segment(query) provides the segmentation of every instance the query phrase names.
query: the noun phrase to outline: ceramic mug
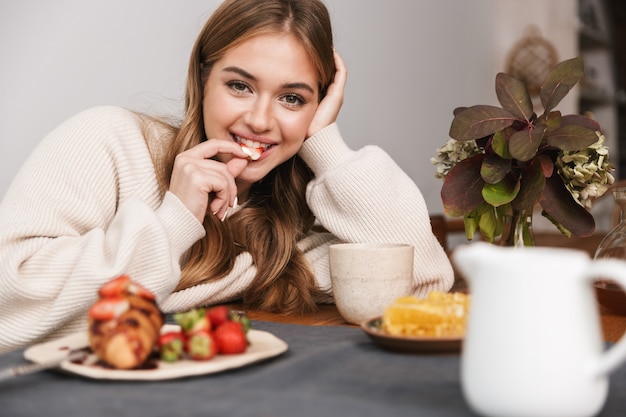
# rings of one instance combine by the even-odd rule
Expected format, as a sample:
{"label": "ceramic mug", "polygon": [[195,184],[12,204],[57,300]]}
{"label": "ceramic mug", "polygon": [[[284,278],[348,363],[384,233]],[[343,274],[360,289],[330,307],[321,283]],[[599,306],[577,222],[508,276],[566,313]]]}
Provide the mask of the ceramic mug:
{"label": "ceramic mug", "polygon": [[461,359],[461,384],[464,396],[470,407],[478,414],[488,416],[593,416],[601,410],[606,400],[609,382],[608,375],[626,359],[626,336],[605,351],[596,298],[593,289],[594,280],[600,278],[612,279],[626,289],[626,262],[613,259],[592,260],[586,252],[562,248],[507,248],[479,242],[457,248],[452,256],[455,265],[468,282],[471,302]]}
{"label": "ceramic mug", "polygon": [[414,250],[413,246],[406,244],[380,243],[343,243],[329,246],[329,262],[332,290],[337,309],[343,318],[348,322],[354,324],[360,324],[367,320],[382,316],[386,307],[394,302],[396,298],[411,295],[413,291],[413,264]]}

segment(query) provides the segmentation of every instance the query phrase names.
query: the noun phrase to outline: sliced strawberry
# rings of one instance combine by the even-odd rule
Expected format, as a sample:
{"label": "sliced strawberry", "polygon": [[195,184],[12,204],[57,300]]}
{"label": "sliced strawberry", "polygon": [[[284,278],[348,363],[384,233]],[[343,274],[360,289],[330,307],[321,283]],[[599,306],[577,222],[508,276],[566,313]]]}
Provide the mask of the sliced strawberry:
{"label": "sliced strawberry", "polygon": [[102,285],[98,292],[101,297],[113,297],[125,294],[131,282],[130,276],[126,275],[121,275],[115,278]]}
{"label": "sliced strawberry", "polygon": [[90,317],[96,320],[111,320],[118,317],[129,309],[130,305],[128,299],[120,297],[110,297],[99,300],[91,306],[88,312]]}
{"label": "sliced strawberry", "polygon": [[186,339],[186,351],[190,358],[194,360],[208,360],[214,357],[218,351],[217,345],[213,336],[208,330],[202,330],[194,333]]}
{"label": "sliced strawberry", "polygon": [[224,354],[236,354],[245,352],[247,348],[248,344],[245,332],[241,323],[232,321],[227,321],[221,325],[214,331],[213,335],[215,339],[219,353]]}
{"label": "sliced strawberry", "polygon": [[129,275],[123,274],[107,282],[99,289],[98,293],[102,298],[113,297],[126,294],[131,294],[136,295],[148,300],[154,300],[155,298],[154,294],[138,283],[132,281]]}
{"label": "sliced strawberry", "polygon": [[230,310],[228,307],[221,305],[223,306],[216,306],[209,309],[207,313],[209,319],[213,330],[222,324],[230,319]]}
{"label": "sliced strawberry", "polygon": [[174,314],[174,319],[181,327],[184,334],[188,336],[200,331],[211,331],[211,324],[209,318],[205,309],[193,309],[186,312],[178,313]]}
{"label": "sliced strawberry", "polygon": [[128,289],[128,293],[136,295],[150,301],[155,300],[155,295],[150,291],[144,287],[140,284],[135,282],[131,282],[129,285]]}
{"label": "sliced strawberry", "polygon": [[185,337],[181,331],[170,331],[160,335],[158,342],[160,354],[160,358],[164,361],[170,362],[174,362],[180,359],[184,356],[185,348]]}

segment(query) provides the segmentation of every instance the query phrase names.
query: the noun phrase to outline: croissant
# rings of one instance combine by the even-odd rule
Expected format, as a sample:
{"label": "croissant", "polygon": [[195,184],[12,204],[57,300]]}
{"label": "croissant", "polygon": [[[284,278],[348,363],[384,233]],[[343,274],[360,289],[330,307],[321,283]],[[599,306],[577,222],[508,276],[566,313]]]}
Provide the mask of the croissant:
{"label": "croissant", "polygon": [[99,300],[90,307],[88,319],[89,323],[88,338],[90,347],[102,362],[116,369],[131,369],[136,368],[144,364],[156,348],[164,317],[157,305],[153,294],[142,286],[132,281],[128,275],[122,275],[105,284],[99,289]]}

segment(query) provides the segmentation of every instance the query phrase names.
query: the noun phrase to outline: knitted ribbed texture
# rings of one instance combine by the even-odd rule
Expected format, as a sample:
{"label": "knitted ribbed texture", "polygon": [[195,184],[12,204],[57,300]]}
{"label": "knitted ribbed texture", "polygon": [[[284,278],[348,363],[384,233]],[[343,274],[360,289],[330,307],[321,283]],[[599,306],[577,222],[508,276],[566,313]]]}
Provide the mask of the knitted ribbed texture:
{"label": "knitted ribbed texture", "polygon": [[[193,243],[206,234],[203,227],[175,196],[159,189],[152,162],[137,117],[131,112],[118,107],[106,106],[84,111],[61,125],[46,137],[27,160],[7,192],[0,208],[0,352],[85,329],[87,308],[96,298],[97,288],[114,276],[126,273],[155,293],[162,309],[167,312],[185,310],[195,306],[224,302],[239,297],[257,272],[247,252],[239,257],[231,274],[220,280],[171,294],[180,276],[180,259]],[[318,175],[308,188],[308,201],[319,221],[330,233],[312,234],[298,244],[310,262],[321,288],[330,292],[327,255],[327,245],[339,241],[388,241],[412,243],[415,247],[415,279],[418,295],[434,289],[446,290],[453,284],[452,270],[445,254],[432,234],[425,204],[417,187],[381,149],[371,146],[355,152],[346,147],[335,125],[331,125],[306,141],[300,154]]]}
{"label": "knitted ribbed texture", "polygon": [[414,276],[417,296],[424,296],[432,290],[446,291],[452,286],[454,278],[449,259],[432,233],[428,211],[423,196],[415,184],[383,150],[374,146],[367,146],[357,151],[350,150],[339,138],[339,133],[336,125],[331,125],[305,142],[300,154],[315,172],[316,178],[309,184],[307,192],[308,203],[320,223],[342,241],[351,242],[375,242],[408,243],[415,247]]}

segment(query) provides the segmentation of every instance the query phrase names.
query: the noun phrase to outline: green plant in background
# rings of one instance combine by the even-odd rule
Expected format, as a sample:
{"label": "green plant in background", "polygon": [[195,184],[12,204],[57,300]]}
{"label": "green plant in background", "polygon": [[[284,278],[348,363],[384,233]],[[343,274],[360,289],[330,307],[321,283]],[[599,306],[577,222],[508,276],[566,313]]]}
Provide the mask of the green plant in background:
{"label": "green plant in background", "polygon": [[528,89],[524,83],[505,73],[497,73],[495,85],[496,94],[501,107],[482,105],[455,109],[449,134],[451,138],[442,148],[437,149],[437,156],[431,160],[437,167],[436,177],[443,178],[441,195],[445,213],[453,217],[463,216],[467,239],[472,239],[477,231],[489,241],[502,234],[504,216],[530,215],[538,203],[544,215],[565,235],[588,236],[595,231],[595,222],[588,210],[593,199],[605,193],[614,180],[611,174],[614,168],[610,162],[605,140],[598,123],[589,117],[578,115],[564,115],[554,109],[584,74],[583,59],[578,57],[559,63],[547,76],[540,89],[540,97],[543,113],[537,117]]}

